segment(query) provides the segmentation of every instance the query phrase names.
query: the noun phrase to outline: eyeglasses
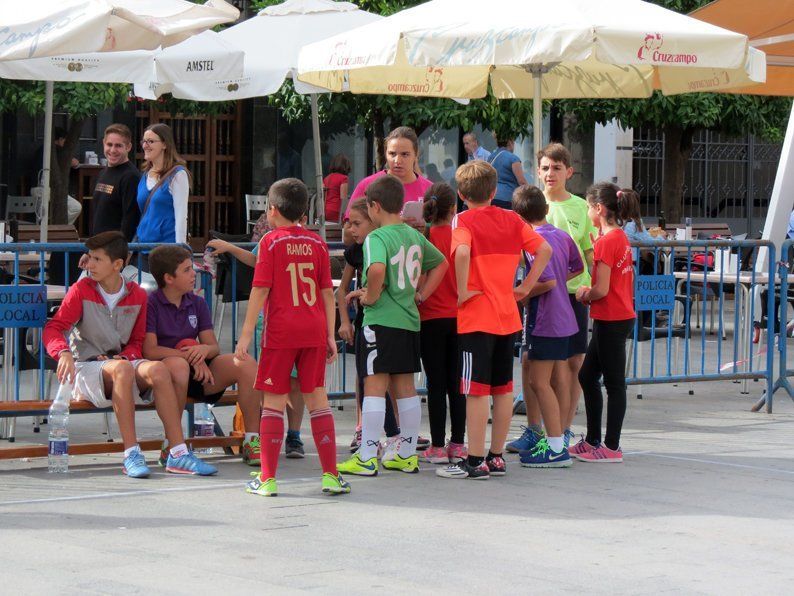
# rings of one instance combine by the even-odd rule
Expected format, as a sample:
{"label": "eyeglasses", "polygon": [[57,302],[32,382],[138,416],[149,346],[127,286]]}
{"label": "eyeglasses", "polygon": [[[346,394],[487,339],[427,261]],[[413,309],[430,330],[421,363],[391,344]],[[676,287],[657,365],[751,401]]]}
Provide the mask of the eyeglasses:
{"label": "eyeglasses", "polygon": [[142,139],[141,144],[143,146],[148,146],[154,143],[159,143],[163,141],[156,139]]}

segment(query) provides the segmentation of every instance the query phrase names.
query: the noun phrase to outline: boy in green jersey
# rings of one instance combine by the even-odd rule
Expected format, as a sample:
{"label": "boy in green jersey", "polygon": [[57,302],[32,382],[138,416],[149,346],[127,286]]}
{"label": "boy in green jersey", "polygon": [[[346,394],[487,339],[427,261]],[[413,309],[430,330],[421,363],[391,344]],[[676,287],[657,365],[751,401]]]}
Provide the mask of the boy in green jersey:
{"label": "boy in green jersey", "polygon": [[[568,368],[570,393],[569,410],[560,414],[565,435],[566,448],[572,435],[570,428],[581,393],[581,387],[578,381],[578,372],[582,365],[587,347],[589,318],[587,307],[574,298],[578,287],[591,285],[590,273],[593,263],[593,240],[598,232],[587,215],[588,207],[585,200],[568,192],[566,184],[573,174],[570,152],[561,144],[553,143],[538,152],[538,178],[544,185],[544,193],[549,208],[547,218],[548,223],[562,230],[572,237],[586,266],[581,274],[569,280],[567,286],[570,301],[577,321],[578,331],[569,342]],[[507,451],[516,452],[532,449],[541,435],[541,413],[533,393],[524,387],[524,396],[527,409],[528,424],[522,437],[508,444]]]}
{"label": "boy in green jersey", "polygon": [[364,371],[364,396],[362,408],[362,436],[360,449],[348,460],[338,465],[339,471],[358,475],[373,476],[378,474],[377,450],[384,423],[387,387],[397,400],[401,432],[401,442],[395,459],[382,462],[384,467],[408,473],[418,472],[418,458],[415,452],[421,418],[421,402],[414,385],[414,374],[420,371],[419,337],[420,319],[417,305],[429,297],[443,279],[448,265],[443,255],[420,233],[403,222],[401,216],[404,192],[402,183],[392,175],[386,175],[373,182],[365,191],[369,216],[377,228],[368,235],[363,245],[364,257],[362,288],[347,295],[348,302],[356,298],[364,308],[363,331],[364,340],[356,355],[359,360],[359,370]]}

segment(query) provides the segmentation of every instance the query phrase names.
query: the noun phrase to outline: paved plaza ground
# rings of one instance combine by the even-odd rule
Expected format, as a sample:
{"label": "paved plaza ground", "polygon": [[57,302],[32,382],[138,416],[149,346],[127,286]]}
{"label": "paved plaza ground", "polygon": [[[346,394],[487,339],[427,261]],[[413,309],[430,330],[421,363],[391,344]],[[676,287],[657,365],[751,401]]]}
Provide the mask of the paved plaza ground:
{"label": "paved plaza ground", "polygon": [[[305,423],[306,460],[281,460],[279,497],[270,499],[248,495],[242,490],[250,469],[232,457],[212,456],[221,473],[213,478],[176,477],[157,470],[149,480],[130,480],[120,473],[120,455],[73,457],[68,477],[50,477],[44,460],[0,462],[0,537],[3,547],[0,593],[126,594],[238,592],[283,593],[545,593],[556,591],[614,594],[673,593],[769,593],[787,591],[794,580],[794,457],[794,403],[780,395],[773,415],[748,411],[762,388],[751,383],[751,396],[741,396],[735,383],[696,384],[694,397],[683,388],[663,385],[644,388],[645,400],[630,399],[623,443],[627,458],[624,465],[575,464],[570,470],[530,470],[519,467],[516,456],[508,457],[508,476],[483,482],[438,479],[429,463],[416,476],[384,471],[376,478],[351,477],[352,495],[328,498],[319,492],[319,463]],[[339,458],[346,455],[355,415],[349,405],[337,413]],[[100,416],[72,416],[72,437],[95,440]],[[146,438],[160,435],[154,413],[140,414],[140,434]],[[31,432],[29,420],[19,421],[19,442],[45,439]],[[233,409],[224,408],[218,415],[227,427]],[[515,416],[511,434],[517,434],[523,417]],[[575,431],[582,431],[583,413],[577,416]]]}

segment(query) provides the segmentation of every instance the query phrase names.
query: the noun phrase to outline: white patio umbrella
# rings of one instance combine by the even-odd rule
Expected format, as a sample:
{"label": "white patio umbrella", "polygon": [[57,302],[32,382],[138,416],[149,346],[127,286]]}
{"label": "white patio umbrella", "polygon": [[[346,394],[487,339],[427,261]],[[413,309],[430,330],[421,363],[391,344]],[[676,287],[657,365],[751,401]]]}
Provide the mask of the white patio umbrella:
{"label": "white patio umbrella", "polygon": [[[239,78],[220,78],[211,81],[149,86],[143,84],[134,86],[136,95],[143,97],[153,97],[169,92],[179,98],[203,101],[233,100],[269,95],[279,90],[287,77],[292,77],[298,93],[311,94],[312,118],[318,205],[323,205],[322,174],[317,96],[323,89],[302,83],[296,79],[299,50],[303,45],[384,18],[358,9],[353,3],[327,0],[288,0],[284,3],[265,8],[254,17],[221,32],[219,36],[230,41],[245,52],[245,72]],[[324,222],[324,209],[319,209],[322,224]]]}
{"label": "white patio umbrella", "polygon": [[545,0],[492,0],[486,4],[478,0],[433,0],[379,21],[304,47],[298,60],[299,80],[334,91],[362,93],[474,98],[486,96],[489,81],[497,98],[534,98],[533,131],[535,150],[541,149],[541,99],[546,98],[589,98],[648,97],[656,88],[667,94],[721,89],[764,81],[765,69],[764,53],[749,47],[747,37],[638,0],[555,0],[551,5]]}
{"label": "white patio umbrella", "polygon": [[[183,0],[37,0],[29,3],[0,2],[0,60],[31,60],[44,56],[56,56],[70,53],[150,50],[175,44],[216,25],[234,21],[239,17],[239,11],[223,0],[209,0],[202,5]],[[42,241],[46,241],[50,193],[50,156],[52,139],[53,81],[47,80],[45,102],[45,132],[43,156]]]}

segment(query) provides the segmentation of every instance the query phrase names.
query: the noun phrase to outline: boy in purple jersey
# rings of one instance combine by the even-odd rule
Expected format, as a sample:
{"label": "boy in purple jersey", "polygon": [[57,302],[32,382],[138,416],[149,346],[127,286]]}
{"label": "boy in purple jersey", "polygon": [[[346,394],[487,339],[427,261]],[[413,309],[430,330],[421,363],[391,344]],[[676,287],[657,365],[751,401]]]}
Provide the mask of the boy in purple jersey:
{"label": "boy in purple jersey", "polygon": [[[567,233],[549,224],[546,220],[548,208],[543,192],[535,186],[524,185],[515,190],[513,196],[513,208],[553,249],[552,257],[532,292],[526,305],[523,341],[522,376],[524,397],[528,414],[539,409],[545,426],[546,434],[530,451],[521,452],[521,465],[527,467],[569,467],[572,462],[564,443],[562,423],[562,415],[568,411],[569,390],[566,371],[570,337],[577,333],[578,327],[569,299],[566,285],[568,280],[580,274],[584,266],[574,241]],[[531,268],[531,257],[526,258]]]}

